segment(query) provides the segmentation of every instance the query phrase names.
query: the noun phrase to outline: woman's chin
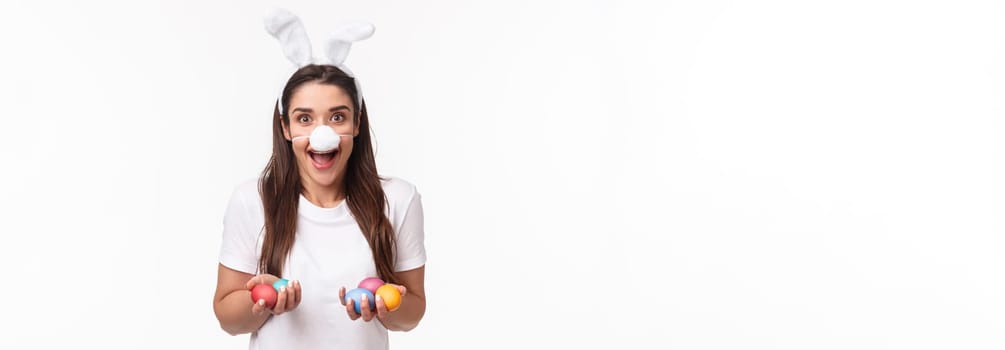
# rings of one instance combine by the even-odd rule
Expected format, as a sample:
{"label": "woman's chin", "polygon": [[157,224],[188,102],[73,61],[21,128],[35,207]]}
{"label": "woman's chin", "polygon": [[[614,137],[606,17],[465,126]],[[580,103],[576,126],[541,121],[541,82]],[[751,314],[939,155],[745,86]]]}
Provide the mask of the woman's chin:
{"label": "woman's chin", "polygon": [[313,169],[310,171],[308,171],[308,175],[314,183],[324,187],[334,185],[337,177],[337,173],[333,167],[326,170],[320,171]]}

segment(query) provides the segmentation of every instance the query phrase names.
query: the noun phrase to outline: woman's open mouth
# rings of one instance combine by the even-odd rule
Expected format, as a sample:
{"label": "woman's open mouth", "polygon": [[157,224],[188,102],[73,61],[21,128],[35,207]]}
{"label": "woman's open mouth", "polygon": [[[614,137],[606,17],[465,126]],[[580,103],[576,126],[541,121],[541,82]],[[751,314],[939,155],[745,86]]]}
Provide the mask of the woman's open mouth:
{"label": "woman's open mouth", "polygon": [[338,150],[333,150],[325,152],[319,152],[311,150],[308,150],[308,155],[314,167],[319,170],[324,170],[329,168],[334,165]]}

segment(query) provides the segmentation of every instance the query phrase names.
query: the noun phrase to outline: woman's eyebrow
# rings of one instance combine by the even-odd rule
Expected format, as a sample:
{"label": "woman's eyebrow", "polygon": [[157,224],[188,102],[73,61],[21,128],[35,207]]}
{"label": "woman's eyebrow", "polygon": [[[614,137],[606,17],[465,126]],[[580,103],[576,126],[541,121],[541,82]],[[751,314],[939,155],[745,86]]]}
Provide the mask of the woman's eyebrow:
{"label": "woman's eyebrow", "polygon": [[[292,110],[292,112],[300,112],[313,113],[313,109],[304,107],[297,107]],[[350,110],[349,106],[341,105],[339,106],[333,107],[329,109],[329,112],[334,112],[340,110]]]}

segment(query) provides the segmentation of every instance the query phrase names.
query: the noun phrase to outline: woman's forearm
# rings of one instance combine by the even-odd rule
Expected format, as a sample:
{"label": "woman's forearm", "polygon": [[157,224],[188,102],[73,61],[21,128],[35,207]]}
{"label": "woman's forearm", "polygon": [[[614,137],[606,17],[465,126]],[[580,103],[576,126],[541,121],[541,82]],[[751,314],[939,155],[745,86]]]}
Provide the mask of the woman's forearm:
{"label": "woman's forearm", "polygon": [[250,291],[244,290],[237,290],[227,295],[221,300],[215,302],[214,306],[214,310],[223,330],[232,335],[236,335],[253,332],[259,329],[269,317],[270,313],[263,313],[259,315],[255,315],[252,311],[253,304],[251,300]]}

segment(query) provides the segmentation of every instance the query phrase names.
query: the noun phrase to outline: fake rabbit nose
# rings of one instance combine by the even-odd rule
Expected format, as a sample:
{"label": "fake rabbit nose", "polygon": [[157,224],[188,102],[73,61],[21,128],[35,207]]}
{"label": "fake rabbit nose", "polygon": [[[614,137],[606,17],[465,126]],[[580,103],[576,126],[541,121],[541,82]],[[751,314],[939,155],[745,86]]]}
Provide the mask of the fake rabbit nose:
{"label": "fake rabbit nose", "polygon": [[340,135],[336,134],[334,130],[328,126],[322,125],[316,127],[309,136],[300,136],[293,138],[293,142],[301,138],[309,138],[309,142],[312,149],[317,152],[326,152],[338,149],[340,142]]}

